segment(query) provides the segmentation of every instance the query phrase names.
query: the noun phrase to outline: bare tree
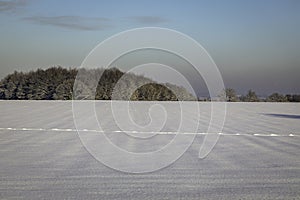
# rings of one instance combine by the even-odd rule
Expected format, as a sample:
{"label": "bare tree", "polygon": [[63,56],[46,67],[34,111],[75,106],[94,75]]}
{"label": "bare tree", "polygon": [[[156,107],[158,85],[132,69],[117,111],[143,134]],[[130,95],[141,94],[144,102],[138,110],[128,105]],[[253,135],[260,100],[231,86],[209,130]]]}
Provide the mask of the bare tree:
{"label": "bare tree", "polygon": [[226,97],[226,101],[231,102],[235,102],[239,101],[239,100],[234,89],[230,88],[226,88],[225,91]]}

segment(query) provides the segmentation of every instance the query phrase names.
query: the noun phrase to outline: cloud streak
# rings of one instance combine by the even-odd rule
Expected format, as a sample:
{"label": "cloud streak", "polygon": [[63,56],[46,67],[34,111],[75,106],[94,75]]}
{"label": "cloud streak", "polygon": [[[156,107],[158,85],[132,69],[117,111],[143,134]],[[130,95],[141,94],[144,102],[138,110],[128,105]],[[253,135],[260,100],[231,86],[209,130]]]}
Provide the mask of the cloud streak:
{"label": "cloud streak", "polygon": [[43,25],[47,25],[54,26],[67,29],[78,30],[86,30],[90,31],[97,30],[103,30],[108,28],[112,26],[108,23],[111,21],[107,18],[95,18],[76,16],[50,16],[52,17],[44,16],[35,16],[31,17],[26,17],[22,19],[36,24]]}
{"label": "cloud streak", "polygon": [[21,7],[25,7],[28,3],[28,1],[26,0],[0,0],[0,12],[13,12],[17,10],[17,9]]}
{"label": "cloud streak", "polygon": [[168,20],[162,17],[156,16],[135,16],[130,18],[132,19],[136,22],[144,25],[153,25],[163,23],[168,21]]}

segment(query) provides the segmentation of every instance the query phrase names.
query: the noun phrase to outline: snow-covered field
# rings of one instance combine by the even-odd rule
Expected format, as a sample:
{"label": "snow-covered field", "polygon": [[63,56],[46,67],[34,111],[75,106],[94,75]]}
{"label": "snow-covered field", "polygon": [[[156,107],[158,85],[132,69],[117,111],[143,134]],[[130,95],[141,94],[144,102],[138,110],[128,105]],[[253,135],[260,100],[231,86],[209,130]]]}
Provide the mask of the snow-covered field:
{"label": "snow-covered field", "polygon": [[[300,136],[300,104],[294,103],[226,103],[226,117],[223,129],[223,134],[277,134],[285,136],[292,134],[296,136]],[[0,119],[1,129],[5,130],[10,129],[42,129],[55,131],[57,129],[61,131],[75,130],[71,101],[0,101],[1,114]],[[151,119],[148,108],[153,104],[159,104],[166,108],[167,121],[159,132],[178,131],[178,124],[180,121],[180,108],[178,103],[162,102],[132,102],[130,109],[133,119],[138,125],[145,126]],[[115,117],[111,113],[111,101],[99,101],[95,103],[95,111],[102,130],[107,131],[114,131],[122,129],[135,131],[131,123],[126,124],[127,120],[121,116],[127,111],[124,105],[128,103],[118,102],[114,104]],[[187,105],[183,108],[187,113],[184,117],[191,118],[191,122],[196,117],[195,104],[199,105],[199,127],[196,132],[201,133],[205,132],[210,121],[211,113],[211,104],[203,102],[201,103],[188,102],[182,104]],[[94,127],[89,123],[87,129],[98,129],[98,125]],[[151,126],[146,129],[141,129],[141,132],[151,131]],[[183,127],[181,132],[188,132],[188,127]],[[82,116],[82,120],[94,117],[92,116]],[[158,108],[159,114],[153,118],[161,116],[160,108]],[[121,125],[116,123],[116,117],[122,124]]]}
{"label": "snow-covered field", "polygon": [[[111,101],[96,102],[95,107],[96,115],[102,130],[93,123],[94,116],[84,115],[77,120],[81,129],[84,123],[86,132],[104,132],[117,145],[123,149],[142,152],[152,151],[165,144],[177,134],[197,134],[195,140],[182,157],[170,166],[152,173],[135,175],[119,172],[107,167],[93,158],[86,150],[79,139],[73,119],[72,102],[68,101],[0,101],[0,199],[156,199],[296,199],[300,197],[299,187],[300,183],[300,104],[290,103],[227,103],[226,120],[218,142],[208,156],[204,159],[198,159],[199,149],[206,135],[207,128],[211,116],[209,103],[198,103],[200,111],[199,119],[195,117],[195,102],[187,102],[185,108],[186,125],[180,129],[179,104],[160,102],[166,109],[162,112],[158,106],[148,114],[150,103],[144,102],[132,102],[131,113],[135,126],[125,120],[126,112],[122,111],[124,107],[120,102],[116,104],[116,116],[111,115]],[[139,141],[122,133],[124,131],[130,135],[142,134],[152,136]],[[199,122],[199,126],[195,132],[191,127]],[[162,125],[158,119],[168,116]],[[160,126],[159,132],[154,128]],[[152,127],[146,125],[153,122]]]}

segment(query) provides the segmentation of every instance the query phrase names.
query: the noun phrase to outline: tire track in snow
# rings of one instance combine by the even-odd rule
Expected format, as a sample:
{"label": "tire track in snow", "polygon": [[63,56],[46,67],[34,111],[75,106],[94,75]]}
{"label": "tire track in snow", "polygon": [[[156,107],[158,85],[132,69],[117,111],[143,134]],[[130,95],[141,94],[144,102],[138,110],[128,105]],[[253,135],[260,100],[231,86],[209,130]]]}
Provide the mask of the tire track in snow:
{"label": "tire track in snow", "polygon": [[[42,128],[25,128],[27,127],[19,128],[7,127],[5,128],[0,128],[0,132],[1,130],[8,131],[37,131],[58,132],[77,132],[77,130],[78,129],[66,128],[52,128],[48,129]],[[266,133],[255,133],[251,134],[235,133],[216,133],[222,136],[245,136],[266,137],[300,137],[300,135],[292,133],[288,134],[284,134]],[[152,132],[148,131],[150,132],[140,132],[138,133],[145,134],[151,134],[155,133],[158,135],[174,135],[178,134],[193,135],[193,134],[198,135],[217,134],[215,133],[207,133],[199,132],[195,133],[191,132],[174,132],[170,131]],[[79,131],[88,132],[109,133],[126,133],[124,132],[131,133],[137,133],[137,131],[132,131],[112,130],[104,131],[106,130],[94,130],[84,129],[82,130],[78,130]]]}

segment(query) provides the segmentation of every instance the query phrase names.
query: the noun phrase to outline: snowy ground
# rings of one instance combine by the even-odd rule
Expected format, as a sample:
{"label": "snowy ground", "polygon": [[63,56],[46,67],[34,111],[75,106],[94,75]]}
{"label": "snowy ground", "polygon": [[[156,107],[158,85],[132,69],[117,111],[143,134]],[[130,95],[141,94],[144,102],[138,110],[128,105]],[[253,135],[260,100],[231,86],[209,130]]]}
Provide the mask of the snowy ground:
{"label": "snowy ground", "polygon": [[[144,174],[129,174],[116,171],[105,166],[93,158],[82,145],[75,128],[72,111],[72,103],[67,101],[0,101],[0,199],[172,199],[295,199],[300,198],[300,104],[286,103],[227,103],[227,112],[225,124],[217,144],[206,159],[198,159],[199,149],[205,136],[210,117],[209,103],[199,103],[200,113],[200,126],[196,133],[198,133],[192,145],[182,157],[170,166],[156,172]],[[103,130],[114,143],[124,149],[143,152],[152,151],[172,139],[178,129],[178,110],[175,103],[166,105],[167,112],[171,113],[159,134],[151,138],[151,142],[145,140],[135,142],[122,133],[110,113],[110,102],[97,102],[95,107],[97,116]],[[138,108],[133,118],[142,126],[148,123],[149,115],[139,115],[146,106],[139,102],[132,106]],[[135,129],[125,123],[121,127],[129,133],[135,133]],[[85,132],[100,131],[90,123]],[[89,116],[83,115],[81,121],[88,124],[91,120]],[[180,134],[194,134],[186,127],[187,131],[181,129]],[[144,130],[140,133],[152,134],[151,130]],[[195,122],[196,118],[190,117],[190,123]]]}

